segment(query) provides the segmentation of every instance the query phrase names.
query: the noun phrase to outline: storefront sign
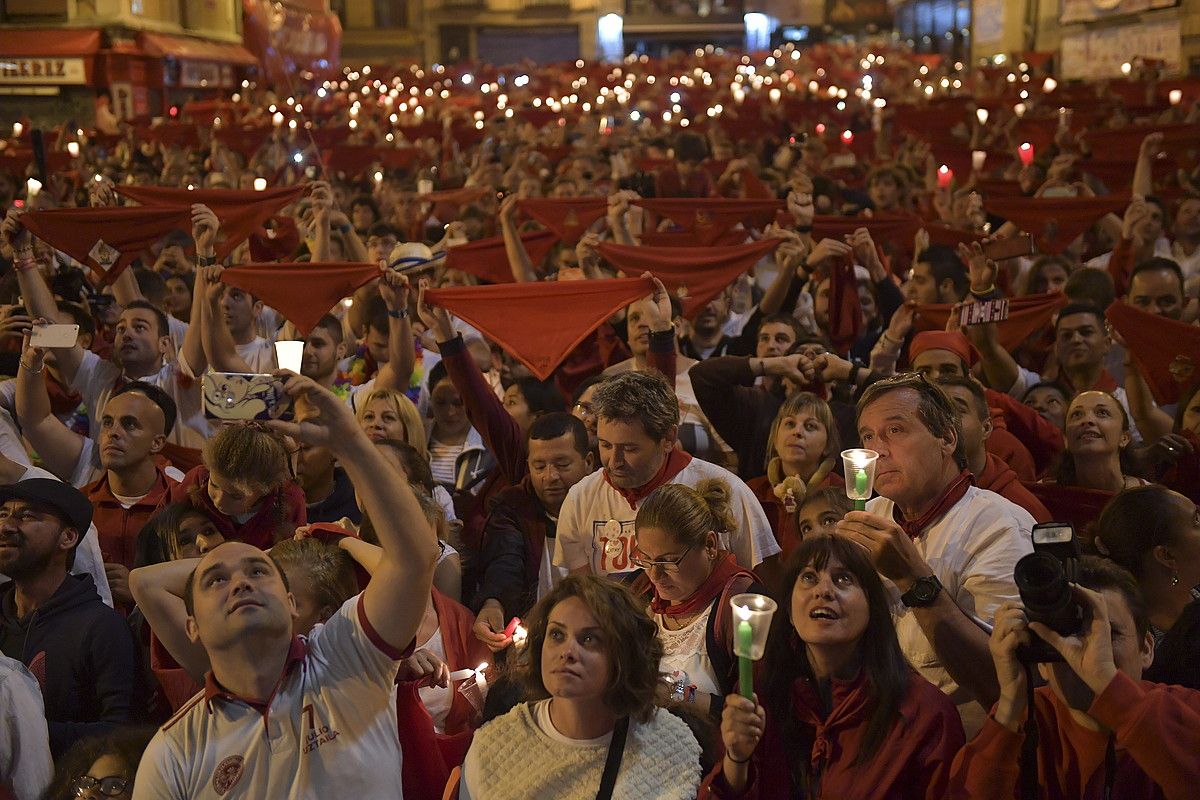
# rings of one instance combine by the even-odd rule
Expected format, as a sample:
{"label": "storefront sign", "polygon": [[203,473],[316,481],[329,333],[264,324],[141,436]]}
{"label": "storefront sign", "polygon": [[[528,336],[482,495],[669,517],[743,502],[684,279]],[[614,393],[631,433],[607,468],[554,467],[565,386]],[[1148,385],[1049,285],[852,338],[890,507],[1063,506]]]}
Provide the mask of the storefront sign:
{"label": "storefront sign", "polygon": [[222,70],[218,64],[209,62],[183,61],[180,68],[180,86],[192,88],[227,88],[228,84],[222,82]]}
{"label": "storefront sign", "polygon": [[22,57],[18,58],[0,57],[0,84],[86,84],[85,60],[81,58],[37,57]]}

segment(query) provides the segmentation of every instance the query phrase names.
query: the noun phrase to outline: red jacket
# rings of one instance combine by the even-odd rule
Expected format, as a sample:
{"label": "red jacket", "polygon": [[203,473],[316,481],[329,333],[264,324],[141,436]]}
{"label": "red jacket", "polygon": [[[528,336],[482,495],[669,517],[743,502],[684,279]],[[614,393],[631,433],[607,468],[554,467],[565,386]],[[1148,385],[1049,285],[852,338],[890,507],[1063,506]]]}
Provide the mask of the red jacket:
{"label": "red jacket", "polygon": [[164,506],[169,490],[177,483],[165,474],[161,468],[156,467],[156,480],[149,492],[126,510],[114,495],[109,484],[108,471],[84,490],[94,510],[92,522],[96,525],[103,559],[107,563],[119,563],[131,570],[135,567],[137,542],[139,533],[148,520]]}
{"label": "red jacket", "polygon": [[244,523],[240,524],[218,510],[213,504],[207,490],[209,471],[202,465],[189,471],[181,482],[171,488],[169,498],[170,503],[186,502],[205,513],[226,539],[233,539],[245,542],[266,551],[282,538],[290,537],[296,527],[307,524],[307,509],[304,493],[294,481],[290,481],[264,498],[257,513]]}
{"label": "red jacket", "polygon": [[[1028,452],[1020,454],[1023,459],[1031,456],[1035,477],[1044,474],[1055,462],[1065,446],[1065,440],[1062,433],[1055,425],[1044,418],[1031,407],[1006,394],[988,389],[986,395],[994,426],[999,430],[1007,430]],[[1007,461],[1022,480],[1033,480],[1018,465],[1008,460],[1006,450],[1012,448],[1002,448],[991,442],[994,437],[989,437],[988,449]]]}
{"label": "red jacket", "polygon": [[[1114,732],[1117,758],[1111,797],[1144,800],[1195,798],[1200,778],[1200,691],[1135,680],[1120,672],[1095,700],[1087,713]],[[1068,709],[1049,688],[1041,687],[1034,693],[1039,737],[1038,762],[1040,797],[1044,800],[1098,800],[1104,796],[1108,735],[1086,729],[1073,722]],[[951,770],[949,798],[1011,800],[1017,796],[1022,735],[1010,731],[989,717],[979,734],[958,753]]]}
{"label": "red jacket", "polygon": [[989,451],[985,468],[982,474],[976,476],[976,487],[997,493],[1028,511],[1038,523],[1053,521],[1053,517],[1043,504],[1023,485],[1015,472],[1002,460]]}
{"label": "red jacket", "polygon": [[[797,681],[793,695],[793,710],[799,722],[812,730],[811,774],[820,774],[819,787],[811,800],[891,800],[910,799],[944,800],[951,762],[965,740],[957,710],[947,696],[915,672],[910,673],[909,689],[900,706],[901,718],[869,763],[854,764],[870,718],[864,674],[852,681],[832,681],[832,711],[825,716],[815,692],[807,681]],[[787,752],[778,723],[768,714],[766,730],[750,764],[750,781],[742,794],[736,795],[729,791],[719,764],[703,782],[699,796],[745,800],[790,800],[794,795],[789,778],[793,761],[806,755]]]}

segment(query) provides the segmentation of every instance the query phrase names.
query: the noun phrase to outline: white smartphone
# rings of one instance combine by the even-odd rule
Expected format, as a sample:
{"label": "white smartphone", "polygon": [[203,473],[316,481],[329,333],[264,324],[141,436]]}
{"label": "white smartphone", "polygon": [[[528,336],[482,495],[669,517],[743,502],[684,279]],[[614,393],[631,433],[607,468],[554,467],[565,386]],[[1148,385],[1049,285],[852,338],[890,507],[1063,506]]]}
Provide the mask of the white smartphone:
{"label": "white smartphone", "polygon": [[77,342],[79,331],[79,324],[45,324],[33,326],[30,341],[31,346],[43,348],[66,348],[73,347]]}

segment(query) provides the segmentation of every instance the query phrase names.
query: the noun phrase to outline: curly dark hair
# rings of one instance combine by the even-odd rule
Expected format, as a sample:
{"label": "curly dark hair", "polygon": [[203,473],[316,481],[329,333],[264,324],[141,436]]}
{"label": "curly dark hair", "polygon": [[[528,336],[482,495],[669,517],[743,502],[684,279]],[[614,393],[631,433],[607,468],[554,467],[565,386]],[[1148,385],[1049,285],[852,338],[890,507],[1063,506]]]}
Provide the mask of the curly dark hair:
{"label": "curly dark hair", "polygon": [[125,776],[130,780],[128,792],[132,796],[133,783],[143,752],[157,731],[153,726],[130,725],[120,727],[106,734],[80,740],[58,759],[54,776],[50,784],[42,795],[42,800],[72,800],[76,795],[71,789],[72,782],[77,778],[83,776],[98,759],[106,755],[114,756],[123,764]]}
{"label": "curly dark hair", "polygon": [[654,712],[659,681],[659,665],[663,652],[656,625],[642,609],[634,595],[623,585],[603,578],[573,575],[566,578],[538,602],[526,619],[528,640],[516,666],[516,677],[524,685],[528,699],[536,700],[550,697],[542,678],[541,660],[550,614],[557,605],[571,598],[577,598],[586,605],[599,624],[610,663],[612,679],[604,694],[605,705],[618,717],[628,716],[639,722],[647,722]]}

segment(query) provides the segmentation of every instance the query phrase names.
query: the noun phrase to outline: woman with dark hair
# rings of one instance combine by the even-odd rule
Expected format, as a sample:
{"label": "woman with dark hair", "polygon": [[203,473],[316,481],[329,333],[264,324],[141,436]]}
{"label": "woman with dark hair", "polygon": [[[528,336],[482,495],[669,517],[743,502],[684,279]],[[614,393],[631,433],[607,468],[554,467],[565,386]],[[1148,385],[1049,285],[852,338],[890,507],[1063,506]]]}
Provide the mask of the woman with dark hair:
{"label": "woman with dark hair", "polygon": [[1124,489],[1146,484],[1145,480],[1132,476],[1127,449],[1132,440],[1128,413],[1118,400],[1108,392],[1092,390],[1078,393],[1069,404],[1064,421],[1066,447],[1050,481],[1065,486],[1071,486],[1108,492],[1114,494]]}
{"label": "woman with dark hair", "polygon": [[1126,490],[1118,494],[1108,504],[1092,528],[1094,550],[1132,573],[1142,593],[1155,643],[1154,660],[1145,677],[1149,680],[1200,689],[1200,603],[1196,588],[1200,583],[1200,512],[1191,500],[1162,486],[1150,485]]}
{"label": "woman with dark hair", "polygon": [[148,520],[138,535],[136,551],[136,566],[142,566],[185,558],[199,557],[226,540],[206,513],[185,502],[176,502],[164,507]]}
{"label": "woman with dark hair", "polygon": [[129,726],[119,728],[105,735],[80,740],[59,760],[53,781],[42,796],[44,800],[75,800],[80,797],[89,800],[128,800],[133,797],[134,780],[143,752],[156,731],[154,727]]}
{"label": "woman with dark hair", "polygon": [[781,547],[784,562],[799,543],[799,537],[792,523],[795,510],[810,491],[829,486],[843,486],[844,482],[836,470],[841,449],[839,433],[829,406],[823,399],[810,392],[795,392],[785,400],[774,418],[767,441],[766,474],[749,481],[748,485],[758,498],[771,522],[773,531]]}
{"label": "woman with dark hair", "polygon": [[478,730],[464,764],[458,797],[462,800],[491,800],[495,798],[540,798],[593,797],[608,777],[611,797],[691,800],[700,785],[700,747],[686,723],[656,705],[662,647],[657,637],[657,626],[640,608],[635,596],[621,584],[591,576],[568,576],[544,597],[527,617],[528,639],[516,668],[532,702],[522,703]]}
{"label": "woman with dark hair", "polygon": [[739,567],[733,554],[721,548],[721,541],[736,525],[730,509],[730,484],[720,479],[705,479],[692,486],[669,484],[656,489],[640,505],[635,522],[637,540],[632,562],[645,572],[633,584],[634,591],[650,595],[650,608],[665,653],[659,670],[672,678],[672,701],[690,703],[700,712],[719,720],[724,696],[735,689],[738,664],[733,652],[734,623],[728,598],[747,591],[766,593],[752,571]]}
{"label": "woman with dark hair", "polygon": [[805,539],[795,552],[786,575],[789,595],[776,612],[760,669],[762,706],[735,694],[726,698],[721,727],[725,758],[704,783],[716,797],[884,799],[946,797],[948,769],[965,739],[957,710],[947,696],[911,668],[899,646],[882,580],[861,548],[841,536],[818,535]]}

